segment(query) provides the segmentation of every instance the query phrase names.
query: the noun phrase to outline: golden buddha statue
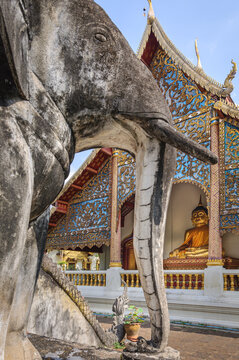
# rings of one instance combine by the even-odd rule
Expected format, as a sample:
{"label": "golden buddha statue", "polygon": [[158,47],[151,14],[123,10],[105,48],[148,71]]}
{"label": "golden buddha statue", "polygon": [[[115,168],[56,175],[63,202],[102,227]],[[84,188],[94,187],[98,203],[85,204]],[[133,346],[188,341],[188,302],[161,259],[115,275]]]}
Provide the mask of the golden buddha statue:
{"label": "golden buddha statue", "polygon": [[187,230],[185,234],[185,238],[183,244],[171,252],[170,251],[169,257],[186,258],[192,258],[196,257],[201,258],[208,257],[209,228],[208,223],[209,221],[207,208],[202,205],[201,200],[201,196],[198,206],[192,211],[192,215],[191,219],[194,226],[193,228]]}

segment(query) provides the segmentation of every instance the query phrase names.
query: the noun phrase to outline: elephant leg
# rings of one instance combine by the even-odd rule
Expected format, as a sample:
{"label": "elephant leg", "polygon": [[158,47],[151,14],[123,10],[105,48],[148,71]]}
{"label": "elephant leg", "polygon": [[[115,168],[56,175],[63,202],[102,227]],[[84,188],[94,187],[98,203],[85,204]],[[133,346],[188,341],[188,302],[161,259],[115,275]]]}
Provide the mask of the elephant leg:
{"label": "elephant leg", "polygon": [[0,108],[0,115],[1,119],[0,126],[0,162],[1,166],[0,179],[0,222],[1,226],[0,237],[0,360],[4,360],[4,351],[7,332],[14,295],[21,264],[24,246],[26,240],[29,221],[33,190],[33,169],[30,151],[14,118],[6,109]]}
{"label": "elephant leg", "polygon": [[164,143],[159,144],[158,140],[146,138],[142,141],[143,145],[137,149],[136,158],[136,186],[135,209],[134,247],[137,264],[139,270],[140,278],[146,301],[151,321],[151,335],[153,346],[163,350],[167,343],[169,331],[169,320],[167,302],[164,284],[163,265],[163,253],[164,237],[167,209],[176,158],[176,153],[174,149]]}
{"label": "elephant leg", "polygon": [[41,360],[41,356],[28,339],[26,334],[28,319],[30,312],[36,282],[40,268],[42,259],[44,253],[45,243],[47,235],[49,216],[49,210],[48,210],[40,216],[37,220],[31,223],[28,232],[24,251],[22,259],[21,269],[19,275],[11,311],[6,342],[5,355],[5,360]]}

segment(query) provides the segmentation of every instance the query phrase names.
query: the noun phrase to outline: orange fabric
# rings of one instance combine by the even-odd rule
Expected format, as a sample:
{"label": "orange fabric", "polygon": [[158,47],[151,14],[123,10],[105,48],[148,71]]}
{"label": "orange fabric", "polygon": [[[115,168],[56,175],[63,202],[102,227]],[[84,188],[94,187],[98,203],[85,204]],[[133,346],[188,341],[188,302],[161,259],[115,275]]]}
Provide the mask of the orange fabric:
{"label": "orange fabric", "polygon": [[194,247],[196,248],[198,247],[202,247],[208,245],[209,239],[209,229],[208,225],[203,225],[205,226],[197,227],[193,228],[187,231],[185,235],[185,240],[183,244],[180,247],[187,244],[189,248],[190,247]]}

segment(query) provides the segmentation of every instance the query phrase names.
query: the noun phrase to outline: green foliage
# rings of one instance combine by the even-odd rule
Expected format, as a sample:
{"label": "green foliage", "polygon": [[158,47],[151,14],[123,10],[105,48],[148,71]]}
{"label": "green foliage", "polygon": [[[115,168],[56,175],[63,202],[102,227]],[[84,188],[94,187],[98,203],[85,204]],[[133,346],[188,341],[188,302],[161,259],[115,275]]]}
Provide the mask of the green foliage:
{"label": "green foliage", "polygon": [[124,349],[125,347],[125,345],[123,343],[117,342],[115,343],[114,344],[114,348],[117,349]]}
{"label": "green foliage", "polygon": [[129,306],[128,309],[131,310],[130,313],[125,316],[124,321],[125,324],[141,323],[144,322],[144,318],[142,317],[143,309],[135,306],[133,305]]}
{"label": "green foliage", "polygon": [[56,264],[61,265],[67,264],[66,263],[65,261],[60,261]]}

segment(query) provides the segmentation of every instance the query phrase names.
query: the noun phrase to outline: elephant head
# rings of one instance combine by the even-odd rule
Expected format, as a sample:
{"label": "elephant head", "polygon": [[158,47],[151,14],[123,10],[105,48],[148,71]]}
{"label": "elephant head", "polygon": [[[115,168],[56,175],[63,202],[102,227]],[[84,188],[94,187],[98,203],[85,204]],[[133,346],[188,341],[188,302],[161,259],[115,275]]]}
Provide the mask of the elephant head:
{"label": "elephant head", "polygon": [[[3,95],[5,102],[7,95],[10,99],[7,104],[21,100],[28,103],[45,120],[45,124],[51,123],[51,129],[55,127],[57,134],[57,141],[63,144],[63,150],[70,153],[73,144],[76,152],[95,147],[118,147],[136,155],[136,186],[134,244],[136,259],[151,320],[153,346],[163,349],[166,345],[169,329],[168,311],[164,287],[162,260],[165,222],[168,202],[175,166],[176,148],[207,162],[216,163],[216,157],[207,149],[188,139],[173,128],[171,115],[164,99],[151,73],[135,55],[122,35],[103,10],[92,0],[8,0],[0,0],[1,35],[11,73],[8,77],[14,79],[14,84]],[[38,135],[53,148],[52,144],[55,140],[48,135],[47,128],[41,126],[38,130]],[[58,158],[66,175],[69,162],[63,155],[58,152]],[[61,131],[67,127],[73,135],[65,135],[67,130]],[[49,107],[53,109],[49,115]]]}

